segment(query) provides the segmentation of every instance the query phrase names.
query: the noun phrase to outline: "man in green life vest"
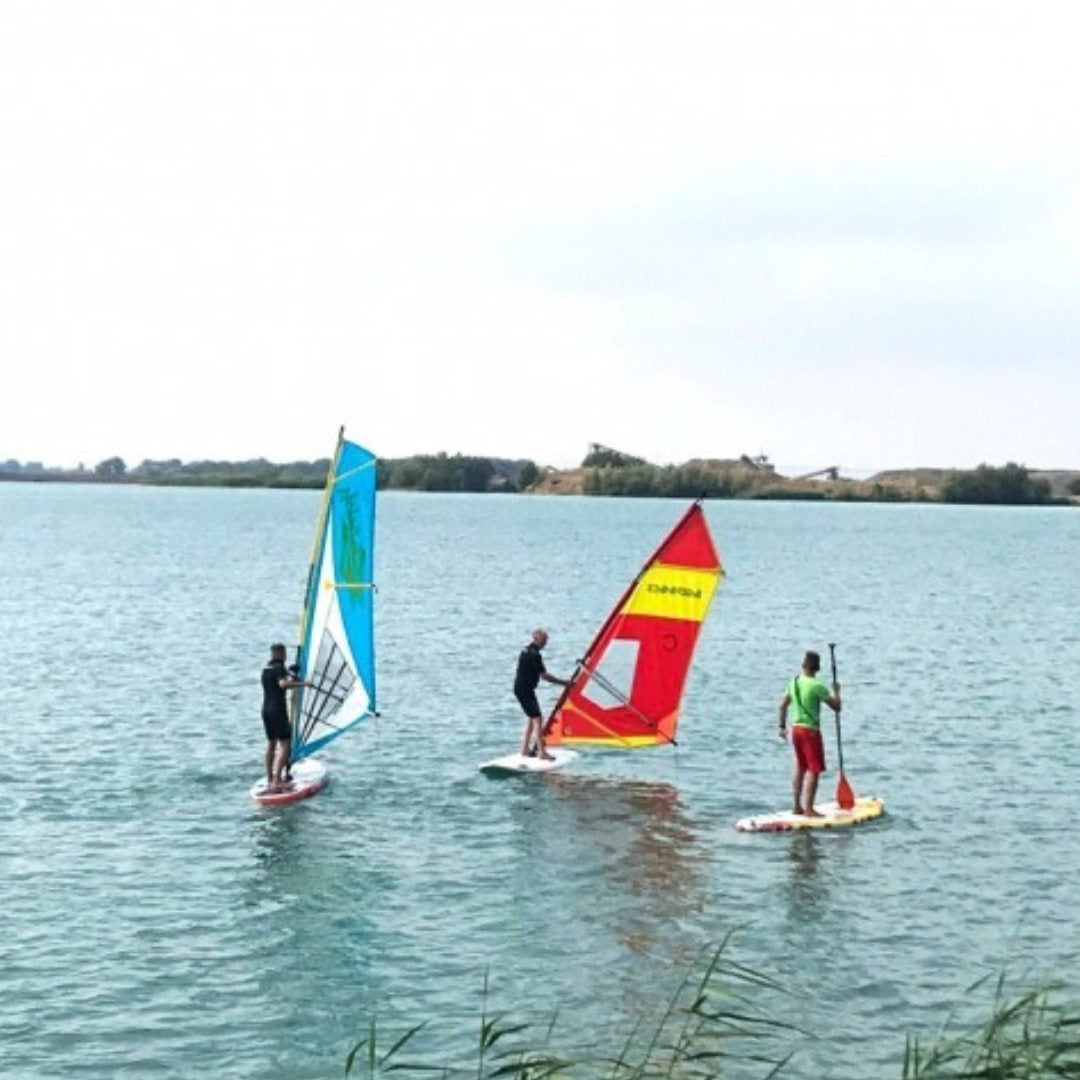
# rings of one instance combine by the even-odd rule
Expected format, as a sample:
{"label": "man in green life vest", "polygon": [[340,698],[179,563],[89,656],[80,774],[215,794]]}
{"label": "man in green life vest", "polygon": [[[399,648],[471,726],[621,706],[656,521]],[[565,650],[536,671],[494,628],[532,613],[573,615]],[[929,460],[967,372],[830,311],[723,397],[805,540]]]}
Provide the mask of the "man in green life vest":
{"label": "man in green life vest", "polygon": [[803,660],[801,673],[789,682],[781,699],[779,711],[779,731],[781,740],[787,738],[787,717],[789,707],[793,705],[792,741],[796,762],[793,784],[793,814],[820,818],[820,813],[813,808],[820,774],[825,771],[824,747],[820,727],[820,707],[824,701],[835,713],[841,709],[840,685],[834,681],[831,692],[817,677],[820,666],[820,655],[814,651],[807,651]]}

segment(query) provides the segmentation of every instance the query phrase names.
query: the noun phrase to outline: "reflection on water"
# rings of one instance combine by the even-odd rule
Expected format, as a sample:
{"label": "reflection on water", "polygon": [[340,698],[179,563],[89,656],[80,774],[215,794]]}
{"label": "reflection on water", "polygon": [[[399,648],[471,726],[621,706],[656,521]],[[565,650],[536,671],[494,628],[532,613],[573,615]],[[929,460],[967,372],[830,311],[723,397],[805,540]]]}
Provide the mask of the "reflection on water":
{"label": "reflection on water", "polygon": [[303,891],[303,876],[305,823],[301,815],[262,810],[252,814],[249,833],[250,847],[250,860],[247,873],[242,876],[243,892],[239,902],[250,911],[279,912],[290,907]]}
{"label": "reflection on water", "polygon": [[[368,899],[373,883],[360,873],[356,847],[335,837],[334,812],[313,813],[313,807],[295,806],[254,812],[249,822],[249,867],[235,896],[237,907],[245,912],[244,948],[259,959],[259,992],[295,1021],[314,1022],[321,1014],[323,997],[327,994],[345,999],[374,1000],[380,994],[378,977],[371,972],[375,956]],[[291,1066],[274,1075],[300,1075]],[[318,1053],[330,1053],[330,1046],[320,1047]]]}
{"label": "reflection on water", "polygon": [[605,885],[604,917],[619,942],[634,953],[650,951],[664,932],[677,920],[702,911],[706,901],[704,870],[706,853],[677,788],[670,784],[562,773],[551,777],[550,791],[557,808],[570,812],[567,834]]}
{"label": "reflection on water", "polygon": [[842,861],[852,838],[849,830],[825,836],[813,830],[795,831],[785,838],[788,845],[786,855],[789,870],[786,893],[788,917],[795,922],[805,922],[828,910],[833,881],[837,875],[837,860]]}
{"label": "reflection on water", "polygon": [[787,852],[792,871],[791,884],[795,887],[805,883],[806,879],[817,874],[821,853],[818,846],[818,838],[811,830],[796,831],[790,839],[790,845]]}
{"label": "reflection on water", "polygon": [[295,868],[301,845],[303,820],[299,814],[272,810],[268,811],[256,811],[253,815],[251,834],[254,861],[260,870],[268,873],[278,868],[289,870]]}
{"label": "reflection on water", "polygon": [[795,833],[790,839],[787,855],[790,871],[787,884],[788,919],[799,921],[815,918],[827,894],[827,874],[819,875],[820,864],[822,855],[819,844],[819,838],[808,831]]}

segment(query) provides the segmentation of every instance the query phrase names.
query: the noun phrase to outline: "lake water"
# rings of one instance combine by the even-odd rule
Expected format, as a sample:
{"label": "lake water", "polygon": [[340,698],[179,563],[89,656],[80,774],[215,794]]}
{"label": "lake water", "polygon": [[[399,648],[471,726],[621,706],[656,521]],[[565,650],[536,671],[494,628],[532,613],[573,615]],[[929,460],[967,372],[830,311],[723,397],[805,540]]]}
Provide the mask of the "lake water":
{"label": "lake water", "polygon": [[[566,1042],[591,1040],[612,1049],[633,1019],[660,1010],[699,951],[736,929],[731,955],[789,986],[782,1015],[808,1031],[787,1076],[898,1076],[905,1032],[933,1032],[954,1005],[980,1010],[990,995],[963,996],[973,980],[1002,971],[1071,978],[1080,960],[1077,680],[1080,672],[1080,512],[1065,510],[708,502],[707,514],[728,572],[698,646],[676,750],[589,756],[560,776],[496,782],[479,776],[476,763],[516,746],[522,724],[509,689],[517,653],[536,624],[549,628],[548,669],[567,674],[626,583],[684,508],[679,502],[391,494],[380,496],[376,564],[380,719],[359,728],[328,753],[333,783],[315,799],[281,812],[256,809],[246,791],[262,769],[259,674],[271,640],[293,641],[319,497],[318,493],[0,484],[0,611],[5,665],[0,890],[0,1074],[22,1078],[334,1077],[375,1011],[389,1032],[431,1018],[426,1045],[443,1058],[469,1057],[488,971],[488,1006],[542,1022],[558,1007]],[[732,830],[736,818],[787,804],[791,751],[775,737],[776,702],[804,649],[838,642],[847,775],[858,792],[884,796],[890,817],[861,829],[819,836],[746,836]]]}

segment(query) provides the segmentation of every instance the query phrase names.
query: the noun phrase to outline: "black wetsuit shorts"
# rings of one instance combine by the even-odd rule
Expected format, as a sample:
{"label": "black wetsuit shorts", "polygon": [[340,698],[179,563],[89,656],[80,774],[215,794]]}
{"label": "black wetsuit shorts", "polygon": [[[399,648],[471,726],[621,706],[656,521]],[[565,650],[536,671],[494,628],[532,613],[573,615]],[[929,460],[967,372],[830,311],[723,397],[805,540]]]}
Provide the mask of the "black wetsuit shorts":
{"label": "black wetsuit shorts", "polygon": [[515,689],[514,693],[525,714],[529,718],[538,717],[542,715],[537,696],[535,691]]}
{"label": "black wetsuit shorts", "polygon": [[272,741],[291,740],[291,727],[287,715],[280,712],[270,712],[264,711],[262,717],[267,739]]}

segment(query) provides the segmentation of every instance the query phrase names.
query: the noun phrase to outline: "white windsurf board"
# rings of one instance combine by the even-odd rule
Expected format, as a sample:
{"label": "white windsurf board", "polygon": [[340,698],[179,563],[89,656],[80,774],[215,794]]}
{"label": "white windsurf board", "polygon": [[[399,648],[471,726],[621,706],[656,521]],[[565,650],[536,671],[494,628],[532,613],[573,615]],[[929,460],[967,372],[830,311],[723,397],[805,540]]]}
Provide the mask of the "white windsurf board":
{"label": "white windsurf board", "polygon": [[544,760],[534,756],[525,756],[519,753],[504,756],[484,763],[479,766],[480,771],[486,775],[494,777],[520,774],[549,772],[563,767],[579,757],[577,751],[556,747],[548,750],[553,760]]}

